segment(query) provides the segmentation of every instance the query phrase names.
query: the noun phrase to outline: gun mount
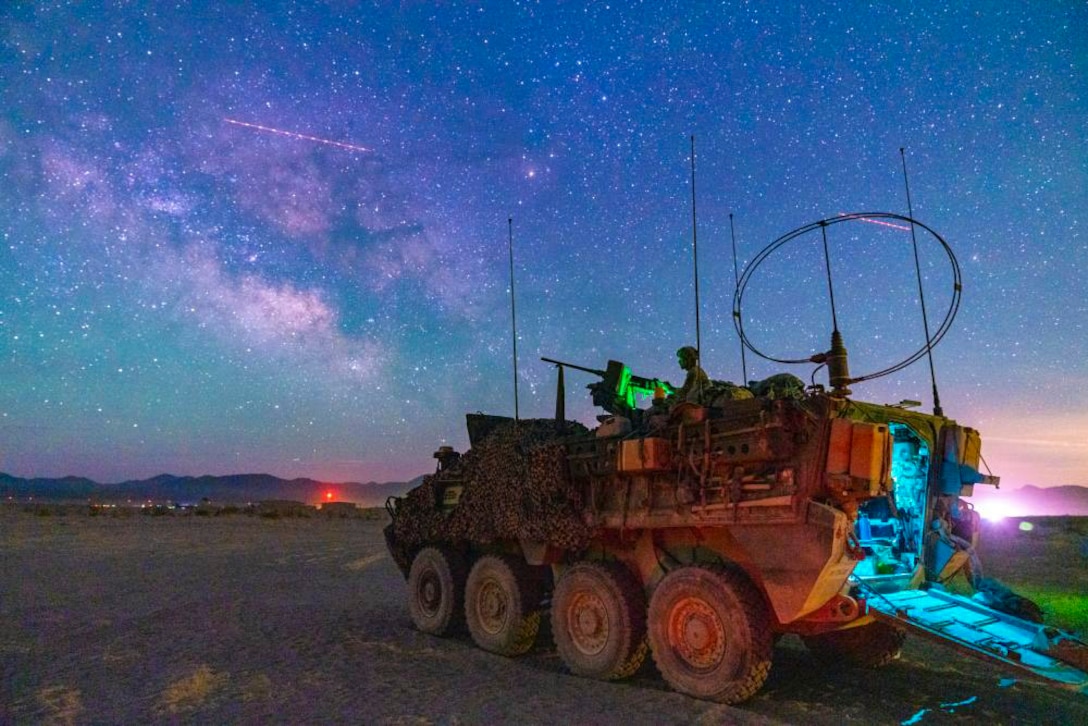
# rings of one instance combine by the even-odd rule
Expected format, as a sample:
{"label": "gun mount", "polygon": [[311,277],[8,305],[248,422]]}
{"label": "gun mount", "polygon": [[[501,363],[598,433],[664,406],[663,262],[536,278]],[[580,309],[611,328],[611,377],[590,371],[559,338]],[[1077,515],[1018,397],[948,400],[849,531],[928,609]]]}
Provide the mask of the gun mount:
{"label": "gun mount", "polygon": [[594,404],[613,414],[624,416],[634,415],[638,411],[637,402],[639,396],[660,398],[674,393],[670,384],[659,379],[633,375],[629,367],[619,361],[609,360],[604,370],[586,367],[542,356],[542,361],[554,364],[561,371],[557,388],[557,419],[562,420],[563,416],[559,412],[565,410],[565,393],[563,369],[570,368],[599,376],[603,380],[588,385]]}

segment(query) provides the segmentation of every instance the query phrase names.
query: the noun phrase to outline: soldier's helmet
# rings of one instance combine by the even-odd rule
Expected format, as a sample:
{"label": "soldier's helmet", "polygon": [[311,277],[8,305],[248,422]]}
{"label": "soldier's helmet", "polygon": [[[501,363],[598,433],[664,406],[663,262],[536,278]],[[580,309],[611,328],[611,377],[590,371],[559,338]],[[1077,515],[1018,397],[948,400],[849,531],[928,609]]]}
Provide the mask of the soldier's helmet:
{"label": "soldier's helmet", "polygon": [[683,346],[676,351],[676,355],[682,364],[685,360],[689,360],[692,362],[697,362],[698,358],[698,352],[696,348],[692,346]]}

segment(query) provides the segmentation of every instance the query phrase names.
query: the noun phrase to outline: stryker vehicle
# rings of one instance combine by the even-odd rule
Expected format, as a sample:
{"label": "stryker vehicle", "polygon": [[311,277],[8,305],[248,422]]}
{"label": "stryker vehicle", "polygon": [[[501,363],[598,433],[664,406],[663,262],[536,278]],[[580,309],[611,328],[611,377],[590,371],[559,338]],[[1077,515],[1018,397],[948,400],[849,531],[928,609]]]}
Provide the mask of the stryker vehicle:
{"label": "stryker vehicle", "polygon": [[[879,666],[897,657],[908,629],[1075,689],[1088,687],[1088,646],[1071,635],[1043,625],[1033,604],[983,580],[975,553],[980,519],[966,500],[975,485],[998,483],[980,472],[980,433],[941,415],[854,400],[848,387],[867,377],[851,378],[837,325],[830,350],[811,359],[828,367],[829,389],[784,374],[742,387],[715,382],[680,399],[663,380],[634,377],[626,365],[610,360],[603,371],[556,361],[559,378],[555,419],[520,420],[468,414],[469,451],[440,448],[436,473],[404,497],[386,502],[392,521],[385,531],[388,547],[407,581],[409,614],[418,630],[440,636],[465,625],[479,648],[511,657],[532,648],[542,615],[549,610],[556,649],[571,673],[595,679],[620,679],[635,673],[649,652],[665,681],[678,692],[723,703],[738,703],[758,692],[770,672],[775,642],[782,634],[797,634],[817,657],[864,666]],[[565,368],[588,372],[602,379],[590,385],[594,402],[606,410],[595,431],[564,419]],[[941,585],[961,571],[979,591],[973,598],[952,594]],[[866,213],[865,218],[921,222],[899,215]],[[737,312],[747,276],[739,281],[734,303]],[[947,319],[923,352],[947,329]],[[652,399],[640,409],[639,393]]]}

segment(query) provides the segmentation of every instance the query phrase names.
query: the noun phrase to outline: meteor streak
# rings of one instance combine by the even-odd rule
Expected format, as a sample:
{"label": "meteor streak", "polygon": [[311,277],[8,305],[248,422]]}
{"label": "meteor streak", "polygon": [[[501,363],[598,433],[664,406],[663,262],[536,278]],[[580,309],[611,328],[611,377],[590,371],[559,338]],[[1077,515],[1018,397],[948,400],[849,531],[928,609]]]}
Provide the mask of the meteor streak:
{"label": "meteor streak", "polygon": [[[881,220],[867,218],[862,216],[860,217],[855,217],[860,221],[885,226],[904,231],[910,231],[910,227],[905,226]],[[840,211],[839,216],[849,216],[845,213],[841,213]]]}
{"label": "meteor streak", "polygon": [[244,127],[297,139],[309,141],[333,146],[357,152],[372,152],[373,149],[323,138],[274,128],[256,124],[244,122],[229,118],[223,118],[225,122],[238,126]]}

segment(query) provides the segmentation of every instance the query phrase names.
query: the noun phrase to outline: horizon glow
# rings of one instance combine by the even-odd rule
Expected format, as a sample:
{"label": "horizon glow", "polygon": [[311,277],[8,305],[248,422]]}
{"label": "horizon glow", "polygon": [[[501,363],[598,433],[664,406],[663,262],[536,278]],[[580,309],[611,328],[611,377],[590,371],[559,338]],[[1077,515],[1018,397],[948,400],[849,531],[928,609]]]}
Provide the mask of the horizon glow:
{"label": "horizon glow", "polygon": [[[1088,111],[1088,5],[956,7],[929,1],[903,8],[843,2],[798,8],[761,3],[657,3],[651,8],[600,5],[443,4],[127,5],[105,12],[86,4],[6,3],[0,11],[0,209],[0,470],[21,477],[83,476],[106,483],[155,476],[257,472],[327,481],[404,481],[431,470],[437,446],[466,449],[465,413],[513,414],[507,219],[513,219],[520,409],[524,418],[552,416],[556,373],[542,355],[597,369],[616,359],[647,379],[683,380],[673,352],[695,342],[690,136],[696,136],[702,365],[713,378],[741,382],[741,355],[731,316],[734,273],[729,222],[734,222],[740,269],[782,233],[844,211],[907,212],[899,149],[905,148],[915,217],[940,233],[956,251],[964,279],[963,308],[933,358],[944,411],[982,434],[983,455],[1005,486],[1088,484],[1088,139],[1083,130]],[[839,322],[855,375],[882,369],[917,349],[925,339],[909,235],[881,224],[838,225],[829,232]],[[785,358],[826,350],[831,324],[820,248],[814,242],[770,262],[745,300],[744,329],[761,349]],[[931,411],[929,371],[924,363],[853,389],[857,399],[879,402],[918,400]],[[951,285],[939,248],[918,237],[927,309],[946,310]],[[583,388],[593,377],[567,371],[567,415],[593,426],[597,414]],[[759,380],[784,370],[750,354],[747,377]],[[787,369],[808,382],[811,365]]]}

